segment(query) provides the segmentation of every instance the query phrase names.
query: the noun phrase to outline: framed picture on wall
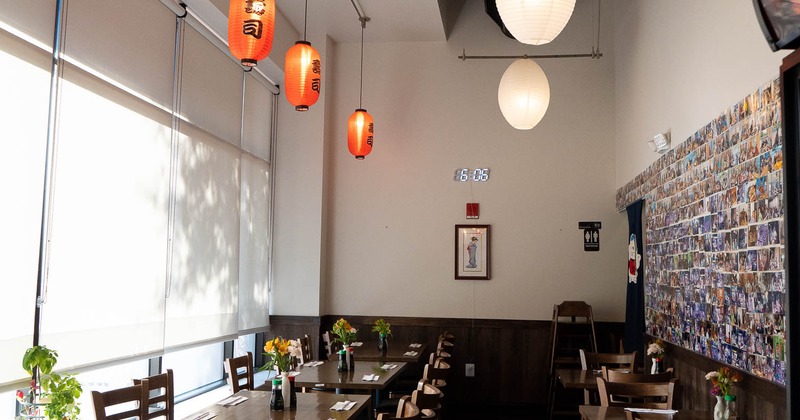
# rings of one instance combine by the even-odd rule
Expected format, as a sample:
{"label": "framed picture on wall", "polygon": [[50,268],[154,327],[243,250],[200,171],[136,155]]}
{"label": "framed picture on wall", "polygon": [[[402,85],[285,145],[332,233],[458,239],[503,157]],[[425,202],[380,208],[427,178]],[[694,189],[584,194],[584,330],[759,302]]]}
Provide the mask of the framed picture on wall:
{"label": "framed picture on wall", "polygon": [[472,280],[490,280],[490,225],[455,225],[455,279],[459,280],[463,279]]}

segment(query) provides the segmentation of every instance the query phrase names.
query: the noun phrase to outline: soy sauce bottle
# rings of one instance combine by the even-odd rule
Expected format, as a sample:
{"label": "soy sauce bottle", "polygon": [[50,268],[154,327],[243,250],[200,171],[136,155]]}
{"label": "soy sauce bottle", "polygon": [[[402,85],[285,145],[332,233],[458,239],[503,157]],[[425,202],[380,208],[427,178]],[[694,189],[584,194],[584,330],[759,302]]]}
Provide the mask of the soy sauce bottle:
{"label": "soy sauce bottle", "polygon": [[273,379],[272,384],[272,388],[270,402],[270,410],[281,411],[284,409],[284,401],[282,393],[282,383],[281,379]]}

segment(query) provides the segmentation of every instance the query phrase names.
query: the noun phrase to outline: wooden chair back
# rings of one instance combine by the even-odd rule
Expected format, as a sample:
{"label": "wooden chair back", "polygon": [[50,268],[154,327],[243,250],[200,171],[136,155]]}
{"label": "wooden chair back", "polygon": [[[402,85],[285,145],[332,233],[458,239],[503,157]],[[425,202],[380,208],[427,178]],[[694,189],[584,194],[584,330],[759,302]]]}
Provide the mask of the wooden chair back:
{"label": "wooden chair back", "polygon": [[[606,407],[633,407],[638,408],[673,409],[673,396],[677,379],[673,379],[669,382],[651,383],[632,383],[610,382],[601,377],[597,378],[600,405]],[[620,401],[620,397],[627,399]]]}
{"label": "wooden chair back", "polygon": [[449,341],[443,334],[438,337],[437,342],[437,349],[442,349],[446,348],[453,347],[453,342]]}
{"label": "wooden chair back", "polygon": [[[147,419],[151,419],[163,416],[167,420],[175,420],[174,409],[174,387],[173,372],[171,368],[164,373],[145,378],[148,382],[148,399],[147,408],[148,412]],[[142,379],[133,379],[134,384],[142,384]]]}
{"label": "wooden chair back", "polygon": [[301,348],[301,352],[300,363],[304,364],[314,360],[313,355],[310,336],[306,333],[304,336],[298,339],[300,343]]}
{"label": "wooden chair back", "polygon": [[580,349],[579,352],[582,370],[599,369],[603,366],[627,370],[630,373],[635,373],[637,351],[630,353],[593,353],[587,352],[583,349]]}
{"label": "wooden chair back", "polygon": [[[125,387],[102,392],[98,391],[92,391],[92,396],[96,419],[99,420],[118,420],[134,418],[138,420],[147,420],[148,380],[144,379],[139,382],[141,383]],[[111,414],[107,414],[107,408],[111,408]]]}
{"label": "wooden chair back", "polygon": [[225,373],[227,374],[227,381],[233,395],[243,389],[250,390],[254,390],[253,365],[253,357],[251,352],[247,352],[247,355],[225,359],[224,364]]}
{"label": "wooden chair back", "polygon": [[412,419],[421,419],[421,411],[411,400],[411,396],[404,396],[400,398],[395,416],[392,416],[387,413],[382,413],[378,415],[378,420]]}
{"label": "wooden chair back", "polygon": [[669,368],[664,372],[656,374],[642,373],[633,373],[611,369],[606,366],[602,366],[602,377],[611,382],[635,383],[648,382],[668,382],[674,378],[673,368]]}
{"label": "wooden chair back", "polygon": [[322,336],[327,358],[330,358],[331,355],[335,353],[338,349],[331,336],[330,331],[325,331]]}
{"label": "wooden chair back", "polygon": [[437,358],[433,363],[426,364],[423,371],[423,379],[428,380],[430,384],[440,388],[447,386],[446,379],[448,378],[450,371],[450,365],[441,358]]}
{"label": "wooden chair back", "polygon": [[422,412],[424,418],[429,419],[437,419],[441,417],[442,406],[441,401],[443,397],[443,393],[436,387],[429,383],[427,379],[422,379],[418,384],[417,390],[412,391],[411,400]]}

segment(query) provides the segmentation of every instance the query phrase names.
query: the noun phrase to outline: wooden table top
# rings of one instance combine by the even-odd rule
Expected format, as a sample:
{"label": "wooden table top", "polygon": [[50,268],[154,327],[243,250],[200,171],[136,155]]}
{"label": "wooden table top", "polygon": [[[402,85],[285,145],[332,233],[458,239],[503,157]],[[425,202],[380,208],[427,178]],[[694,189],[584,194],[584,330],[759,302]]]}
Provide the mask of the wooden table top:
{"label": "wooden table top", "polygon": [[556,369],[555,373],[564,387],[570,389],[592,389],[596,390],[598,388],[596,378],[600,377],[601,373],[590,370],[572,369]]}
{"label": "wooden table top", "polygon": [[[357,389],[378,390],[386,388],[408,365],[403,362],[391,362],[398,367],[385,371],[381,369],[383,362],[357,361],[355,363],[355,371],[338,372],[338,362],[327,361],[317,367],[301,366],[296,370],[300,373],[294,379],[296,387],[334,388],[339,389]],[[380,375],[378,381],[363,381],[363,376],[369,374],[375,374]]]}
{"label": "wooden table top", "polygon": [[[233,406],[212,405],[185,418],[185,420],[192,420],[196,419],[205,420],[212,418],[216,420],[273,420],[296,419],[323,420],[332,418],[338,420],[357,419],[361,413],[370,406],[370,395],[356,395],[325,393],[297,393],[297,407],[293,409],[286,409],[282,411],[273,411],[269,409],[269,404],[271,393],[267,391],[254,391],[242,390],[235,395],[240,396],[246,396],[248,400]],[[336,403],[344,400],[355,401],[356,405],[350,411],[333,411],[329,409]],[[205,413],[209,414],[200,418]]]}
{"label": "wooden table top", "polygon": [[[353,351],[356,361],[395,362],[418,363],[422,358],[427,348],[427,344],[420,344],[420,347],[411,347],[411,344],[401,343],[395,343],[389,340],[387,354],[383,354],[378,350],[376,341],[364,342],[361,346],[353,347]],[[329,356],[329,360],[334,361],[338,361],[338,354],[334,353]],[[405,355],[408,352],[413,352],[414,354]]]}
{"label": "wooden table top", "polygon": [[[626,420],[625,408],[620,407],[604,407],[588,405],[580,405],[579,410],[583,420]],[[678,413],[672,415],[658,414],[643,414],[642,417],[647,419],[694,420],[704,420],[713,419],[713,411],[685,410],[678,410]]]}

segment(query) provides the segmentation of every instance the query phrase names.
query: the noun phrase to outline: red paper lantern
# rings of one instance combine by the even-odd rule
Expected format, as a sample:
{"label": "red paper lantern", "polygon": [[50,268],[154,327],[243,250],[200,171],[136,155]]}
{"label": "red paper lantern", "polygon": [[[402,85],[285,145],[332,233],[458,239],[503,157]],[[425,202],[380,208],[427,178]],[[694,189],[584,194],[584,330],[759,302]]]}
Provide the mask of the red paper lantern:
{"label": "red paper lantern", "polygon": [[348,146],[350,153],[354,155],[356,159],[361,160],[371,152],[373,143],[374,129],[374,122],[372,116],[364,109],[358,108],[350,117],[348,123]]}
{"label": "red paper lantern", "polygon": [[307,111],[309,107],[317,102],[321,89],[321,62],[320,55],[317,50],[313,48],[309,42],[305,41],[297,41],[294,46],[287,51],[285,62],[285,86],[286,96],[289,102],[293,105],[297,111]]}
{"label": "red paper lantern", "polygon": [[229,9],[228,32],[228,43],[232,55],[241,61],[243,66],[254,67],[258,61],[266,58],[271,50],[274,36],[275,6],[274,0],[231,0]]}

